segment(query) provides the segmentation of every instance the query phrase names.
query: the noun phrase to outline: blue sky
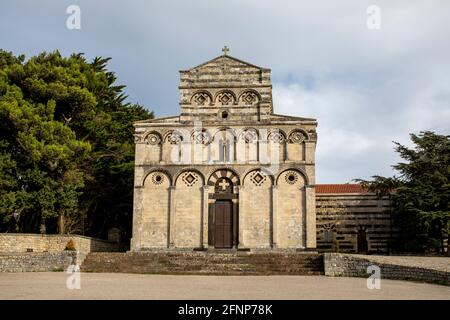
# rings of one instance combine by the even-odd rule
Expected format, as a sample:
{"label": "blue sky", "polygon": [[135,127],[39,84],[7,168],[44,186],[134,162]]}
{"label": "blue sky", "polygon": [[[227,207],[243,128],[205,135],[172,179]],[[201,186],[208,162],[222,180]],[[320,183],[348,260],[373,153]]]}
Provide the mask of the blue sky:
{"label": "blue sky", "polygon": [[[231,55],[254,64],[271,68],[274,94],[274,108],[276,113],[318,118],[317,172],[318,183],[335,183],[348,182],[355,178],[367,178],[374,174],[392,175],[391,165],[399,160],[393,150],[393,140],[408,144],[408,133],[423,130],[433,130],[443,134],[450,134],[450,1],[416,1],[412,0],[382,1],[351,0],[345,1],[286,1],[249,0],[147,1],[89,0],[79,1],[43,0],[37,1],[3,0],[0,5],[0,48],[29,56],[45,51],[59,50],[64,56],[74,52],[83,52],[90,59],[96,56],[112,57],[109,67],[116,72],[120,83],[126,85],[129,101],[143,104],[160,116],[174,115],[178,113],[178,71],[192,67],[221,54],[221,47],[229,45]],[[66,29],[66,8],[73,3],[81,8],[81,30]],[[366,27],[368,5],[377,5],[381,11],[381,30],[371,30]]]}

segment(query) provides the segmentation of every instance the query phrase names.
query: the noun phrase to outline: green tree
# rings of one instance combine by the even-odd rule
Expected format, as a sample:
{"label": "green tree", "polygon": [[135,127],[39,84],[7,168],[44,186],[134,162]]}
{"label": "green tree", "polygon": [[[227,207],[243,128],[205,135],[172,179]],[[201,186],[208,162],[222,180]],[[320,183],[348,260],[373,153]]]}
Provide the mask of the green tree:
{"label": "green tree", "polygon": [[389,194],[392,200],[392,211],[400,232],[398,246],[399,250],[414,251],[438,250],[444,252],[444,240],[447,239],[447,253],[449,244],[450,211],[449,205],[450,193],[450,136],[436,134],[427,130],[418,135],[414,134],[410,135],[415,148],[409,148],[395,141],[395,149],[406,162],[400,162],[392,167],[399,172],[399,176],[389,177],[374,176],[371,181],[357,180],[373,191],[381,195]]}
{"label": "green tree", "polygon": [[110,58],[97,58],[88,63],[82,54],[73,54],[69,57],[62,57],[59,52],[43,53],[26,61],[24,56],[17,56],[0,50],[0,206],[0,230],[36,232],[44,221],[49,232],[67,232],[79,232],[98,237],[105,236],[108,228],[112,226],[122,226],[126,229],[130,228],[132,205],[133,158],[134,154],[132,122],[152,117],[153,113],[146,111],[143,106],[125,103],[124,85],[115,85],[116,75],[105,68]]}

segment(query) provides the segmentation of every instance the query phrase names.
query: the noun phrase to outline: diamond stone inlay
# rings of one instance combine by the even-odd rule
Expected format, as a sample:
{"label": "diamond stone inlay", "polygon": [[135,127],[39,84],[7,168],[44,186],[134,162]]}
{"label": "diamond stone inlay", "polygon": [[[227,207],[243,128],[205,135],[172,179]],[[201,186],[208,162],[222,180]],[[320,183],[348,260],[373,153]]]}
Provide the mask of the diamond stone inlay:
{"label": "diamond stone inlay", "polygon": [[187,186],[191,186],[195,184],[198,179],[198,176],[196,174],[189,172],[185,174],[182,179],[186,184]]}
{"label": "diamond stone inlay", "polygon": [[266,179],[266,178],[261,172],[257,171],[251,175],[250,180],[257,186],[259,186],[263,184]]}

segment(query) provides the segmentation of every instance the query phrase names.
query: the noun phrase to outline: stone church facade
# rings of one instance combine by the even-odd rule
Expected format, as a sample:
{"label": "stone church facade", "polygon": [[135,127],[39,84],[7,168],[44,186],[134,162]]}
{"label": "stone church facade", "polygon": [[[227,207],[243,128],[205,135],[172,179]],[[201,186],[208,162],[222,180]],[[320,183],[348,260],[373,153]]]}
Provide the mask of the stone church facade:
{"label": "stone church facade", "polygon": [[274,112],[270,69],[259,67],[229,56],[225,50],[222,55],[191,69],[180,71],[179,98],[180,114],[176,116],[140,121],[135,124],[135,138],[136,146],[133,224],[131,247],[132,251],[155,249],[281,249],[316,250],[315,153],[317,138],[315,119],[279,115]]}

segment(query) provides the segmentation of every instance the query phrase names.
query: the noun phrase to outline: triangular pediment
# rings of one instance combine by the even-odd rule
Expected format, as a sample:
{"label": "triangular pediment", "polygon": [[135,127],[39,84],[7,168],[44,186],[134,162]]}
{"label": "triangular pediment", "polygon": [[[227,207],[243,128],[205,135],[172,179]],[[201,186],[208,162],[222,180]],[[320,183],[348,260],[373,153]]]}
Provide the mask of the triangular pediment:
{"label": "triangular pediment", "polygon": [[184,71],[191,71],[196,72],[222,66],[248,68],[253,68],[259,70],[271,70],[266,68],[260,67],[244,61],[228,55],[222,55],[215,58],[205,62],[195,67],[189,69]]}

